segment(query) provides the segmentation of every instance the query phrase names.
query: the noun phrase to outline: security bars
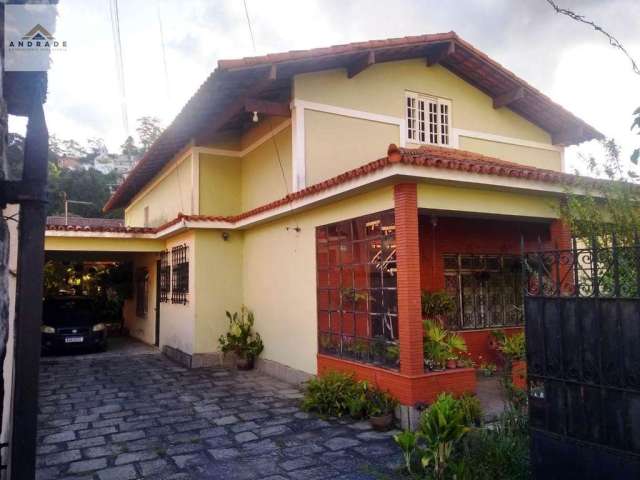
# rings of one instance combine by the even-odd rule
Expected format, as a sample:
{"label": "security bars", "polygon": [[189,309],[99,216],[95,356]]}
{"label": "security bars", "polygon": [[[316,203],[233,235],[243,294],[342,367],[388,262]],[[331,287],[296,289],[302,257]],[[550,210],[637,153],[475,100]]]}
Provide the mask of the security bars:
{"label": "security bars", "polygon": [[175,304],[186,304],[188,300],[189,282],[188,246],[186,245],[174,246],[171,251],[172,257],[172,269],[171,302]]}
{"label": "security bars", "polygon": [[171,289],[171,267],[169,263],[169,252],[166,250],[160,253],[160,273],[159,278],[160,282],[159,289],[159,302],[169,302],[169,293]]}

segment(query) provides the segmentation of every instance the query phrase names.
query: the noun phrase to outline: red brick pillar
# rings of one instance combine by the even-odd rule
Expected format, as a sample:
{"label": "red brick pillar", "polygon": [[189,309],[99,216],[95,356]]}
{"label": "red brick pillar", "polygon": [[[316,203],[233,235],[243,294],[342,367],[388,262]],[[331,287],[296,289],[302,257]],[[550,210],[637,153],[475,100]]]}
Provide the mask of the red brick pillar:
{"label": "red brick pillar", "polygon": [[398,184],[394,188],[397,266],[398,270],[397,279],[399,338],[400,348],[400,373],[407,375],[417,375],[424,372],[423,361],[422,329],[419,242],[417,198],[417,184]]}
{"label": "red brick pillar", "polygon": [[569,250],[572,248],[571,235],[571,231],[568,225],[560,219],[556,219],[551,222],[549,230],[550,232],[550,238],[553,249],[562,250]]}
{"label": "red brick pillar", "polygon": [[[575,284],[572,267],[575,260],[570,258],[568,253],[564,253],[560,256],[556,257],[556,264],[552,269],[552,279],[557,294],[562,295],[574,293]],[[570,251],[572,247],[571,231],[568,225],[560,219],[552,220],[549,228],[551,244],[551,248],[555,250]]]}

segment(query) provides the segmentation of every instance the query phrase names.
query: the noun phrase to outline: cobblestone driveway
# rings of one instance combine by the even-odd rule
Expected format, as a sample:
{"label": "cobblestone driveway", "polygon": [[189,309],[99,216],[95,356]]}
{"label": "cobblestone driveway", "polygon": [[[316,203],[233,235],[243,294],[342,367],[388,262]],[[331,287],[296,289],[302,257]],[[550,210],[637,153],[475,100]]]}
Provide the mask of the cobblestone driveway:
{"label": "cobblestone driveway", "polygon": [[300,411],[298,405],[300,393],[289,385],[255,372],[240,373],[217,369],[186,369],[174,364],[160,354],[122,356],[95,356],[48,358],[42,360],[37,479],[127,480],[132,479],[300,479],[370,479],[391,478],[400,459],[389,433],[381,434],[371,431],[366,423],[326,421]]}

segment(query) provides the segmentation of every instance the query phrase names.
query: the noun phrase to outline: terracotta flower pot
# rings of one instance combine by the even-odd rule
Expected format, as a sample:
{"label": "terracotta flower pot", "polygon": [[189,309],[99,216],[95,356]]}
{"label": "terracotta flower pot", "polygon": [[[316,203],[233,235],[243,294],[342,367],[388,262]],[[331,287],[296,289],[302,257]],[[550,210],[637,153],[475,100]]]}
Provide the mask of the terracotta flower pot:
{"label": "terracotta flower pot", "polygon": [[243,356],[237,355],[236,362],[236,368],[239,370],[244,370],[242,371],[251,370],[254,368],[254,357],[252,356]]}
{"label": "terracotta flower pot", "polygon": [[383,415],[377,416],[373,416],[369,418],[369,422],[373,429],[377,431],[385,431],[390,429],[393,423],[394,416],[393,413],[388,413]]}
{"label": "terracotta flower pot", "polygon": [[449,369],[453,369],[457,368],[457,361],[455,360],[447,360],[446,364],[446,368]]}

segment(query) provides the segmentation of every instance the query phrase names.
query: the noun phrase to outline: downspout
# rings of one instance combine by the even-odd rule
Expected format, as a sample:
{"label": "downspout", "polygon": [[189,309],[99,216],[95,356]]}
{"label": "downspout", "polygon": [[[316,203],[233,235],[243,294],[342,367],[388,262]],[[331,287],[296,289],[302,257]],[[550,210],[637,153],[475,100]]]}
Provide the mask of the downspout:
{"label": "downspout", "polygon": [[18,196],[20,207],[18,234],[17,287],[16,293],[14,391],[13,402],[13,427],[11,449],[11,480],[21,480],[35,478],[39,372],[40,353],[44,255],[44,234],[46,218],[46,186],[48,170],[48,134],[41,97],[34,94],[34,103],[29,116],[25,141],[23,174]]}

